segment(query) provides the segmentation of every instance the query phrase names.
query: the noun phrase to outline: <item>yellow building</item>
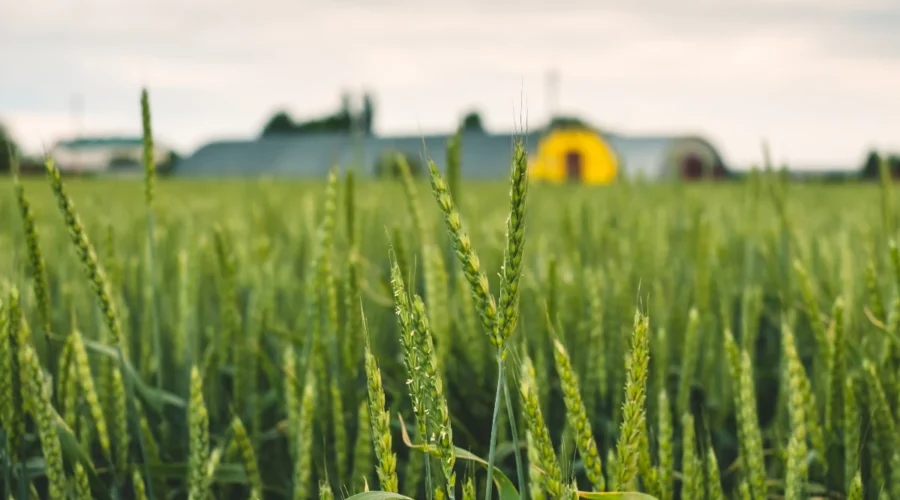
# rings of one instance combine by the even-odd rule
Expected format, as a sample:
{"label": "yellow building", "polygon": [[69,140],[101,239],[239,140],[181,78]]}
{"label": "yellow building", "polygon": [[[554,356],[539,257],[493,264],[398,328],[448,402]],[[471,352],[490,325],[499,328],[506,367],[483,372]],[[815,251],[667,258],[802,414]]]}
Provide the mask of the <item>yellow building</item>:
{"label": "yellow building", "polygon": [[538,142],[536,153],[530,160],[530,177],[535,180],[542,180],[555,183],[572,182],[590,184],[609,184],[615,180],[619,169],[619,161],[616,153],[597,132],[584,128],[578,127],[552,130]]}

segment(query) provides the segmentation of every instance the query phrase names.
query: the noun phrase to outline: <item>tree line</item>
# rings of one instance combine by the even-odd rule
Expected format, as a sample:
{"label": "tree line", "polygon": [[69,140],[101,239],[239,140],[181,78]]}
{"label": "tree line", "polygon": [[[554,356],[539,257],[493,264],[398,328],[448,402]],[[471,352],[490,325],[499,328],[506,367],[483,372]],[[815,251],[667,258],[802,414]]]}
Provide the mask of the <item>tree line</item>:
{"label": "tree line", "polygon": [[[354,108],[350,93],[343,93],[339,107],[334,112],[302,121],[296,121],[287,110],[279,110],[265,123],[260,134],[263,137],[291,135],[299,135],[325,132],[350,134],[357,133],[365,136],[374,134],[374,124],[376,109],[374,99],[370,93],[364,93],[361,98],[361,105]],[[481,114],[477,111],[470,111],[463,116],[459,127],[465,131],[484,131]]]}
{"label": "tree line", "polygon": [[[293,136],[320,133],[335,133],[358,134],[364,136],[373,135],[376,112],[375,99],[366,91],[359,100],[359,105],[355,106],[349,93],[342,94],[338,109],[330,113],[304,120],[295,120],[288,111],[282,109],[274,113],[265,123],[260,133],[260,137],[285,136]],[[39,164],[34,165],[27,155],[23,155],[18,145],[5,126],[0,122],[0,172],[9,172],[11,165],[10,161],[13,155],[17,155],[20,159],[23,169],[42,168]],[[870,150],[859,171],[860,178],[880,178],[880,163],[883,156],[876,151]],[[464,114],[457,128],[463,132],[485,132],[481,114],[476,110],[471,110]],[[585,127],[593,128],[578,117],[566,116],[557,116],[548,124],[548,128]],[[895,178],[900,178],[900,153],[887,155],[887,164],[890,175]],[[395,170],[389,166],[386,170]]]}

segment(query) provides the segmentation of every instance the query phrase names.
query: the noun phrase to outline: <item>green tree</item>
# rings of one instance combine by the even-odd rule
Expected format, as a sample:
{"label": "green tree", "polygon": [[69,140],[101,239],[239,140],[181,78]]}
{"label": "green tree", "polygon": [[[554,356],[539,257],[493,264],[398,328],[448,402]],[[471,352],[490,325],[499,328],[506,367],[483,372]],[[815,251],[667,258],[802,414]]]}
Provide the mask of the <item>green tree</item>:
{"label": "green tree", "polygon": [[0,122],[0,172],[8,172],[11,168],[11,157],[14,155],[21,155],[19,148],[9,133],[4,125]]}
{"label": "green tree", "polygon": [[294,121],[286,111],[280,110],[269,119],[262,131],[262,136],[293,134],[301,134],[327,132],[349,133],[353,131],[354,122],[360,127],[360,131],[365,135],[371,135],[375,109],[373,97],[368,93],[364,93],[362,101],[362,109],[356,114],[352,108],[351,95],[345,92],[341,96],[339,108],[333,113],[311,118],[305,121]]}
{"label": "green tree", "polygon": [[279,111],[267,122],[263,129],[262,135],[265,136],[279,134],[290,133],[294,131],[295,125],[291,117],[284,111]]}
{"label": "green tree", "polygon": [[593,129],[594,127],[589,124],[584,120],[579,117],[559,115],[560,116],[555,116],[551,119],[549,127],[550,129],[565,128],[580,128]]}
{"label": "green tree", "polygon": [[[863,178],[878,179],[880,178],[880,164],[882,160],[882,156],[877,152],[873,150],[868,153],[868,155],[862,169],[861,175]],[[896,177],[900,176],[900,155],[887,155],[887,163],[888,169],[892,177]]]}
{"label": "green tree", "polygon": [[360,124],[361,130],[364,135],[371,135],[374,118],[375,106],[371,94],[367,92],[363,97],[362,110],[360,114]]}
{"label": "green tree", "polygon": [[175,151],[171,151],[168,157],[162,162],[157,166],[157,171],[161,174],[167,174],[172,172],[176,168],[179,161],[181,160],[181,156]]}
{"label": "green tree", "polygon": [[479,112],[475,111],[470,111],[464,116],[462,120],[461,129],[465,131],[469,131],[484,132],[484,129],[481,116]]}

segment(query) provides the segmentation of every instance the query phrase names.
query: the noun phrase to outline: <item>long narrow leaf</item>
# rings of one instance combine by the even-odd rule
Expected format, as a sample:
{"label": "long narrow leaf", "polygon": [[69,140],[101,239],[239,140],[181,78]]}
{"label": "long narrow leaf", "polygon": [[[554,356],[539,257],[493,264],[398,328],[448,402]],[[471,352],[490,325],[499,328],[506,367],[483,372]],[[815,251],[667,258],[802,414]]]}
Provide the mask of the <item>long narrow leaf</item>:
{"label": "long narrow leaf", "polygon": [[347,498],[346,500],[389,500],[393,499],[410,500],[414,500],[409,497],[396,493],[380,491],[368,491],[359,493]]}
{"label": "long narrow leaf", "polygon": [[[137,391],[145,402],[158,412],[162,412],[166,404],[180,408],[186,408],[186,401],[178,396],[163,390],[150,387],[141,379],[137,372],[128,360],[124,360],[124,375],[130,379]],[[119,357],[115,348],[98,343],[84,338],[85,347],[96,353],[109,357],[114,360],[118,361]]]}
{"label": "long narrow leaf", "polygon": [[[493,472],[493,481],[500,493],[500,500],[521,500],[521,496],[512,481],[501,471],[495,468]],[[411,441],[402,418],[403,417],[398,415],[400,422],[400,427],[404,444],[411,449],[417,449],[438,457],[438,452],[434,446],[426,445],[414,445]],[[487,470],[489,462],[459,447],[454,447],[456,458],[475,462],[481,465]]]}

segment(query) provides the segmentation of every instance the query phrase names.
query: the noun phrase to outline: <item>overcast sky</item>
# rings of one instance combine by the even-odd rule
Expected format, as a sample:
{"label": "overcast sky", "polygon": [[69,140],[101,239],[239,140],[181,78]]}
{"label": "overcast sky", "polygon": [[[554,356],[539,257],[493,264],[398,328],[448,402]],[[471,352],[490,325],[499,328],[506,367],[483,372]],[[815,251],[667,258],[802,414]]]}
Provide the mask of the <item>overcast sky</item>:
{"label": "overcast sky", "polygon": [[83,105],[81,129],[88,133],[139,133],[139,94],[142,84],[150,87],[155,135],[185,153],[215,138],[254,136],[272,113],[283,107],[300,119],[335,110],[341,90],[371,90],[377,102],[376,131],[383,134],[450,131],[468,108],[481,110],[487,129],[506,132],[518,125],[523,100],[531,125],[544,121],[548,111],[546,73],[551,67],[560,71],[559,111],[581,115],[598,126],[628,133],[701,133],[712,140],[730,163],[740,166],[759,160],[761,139],[768,139],[775,159],[800,166],[859,166],[868,148],[900,149],[900,0],[637,0],[633,2],[594,0],[581,2],[509,0],[452,1],[142,0],[13,0],[0,2],[0,119],[31,153],[78,129],[72,103],[77,94]]}

